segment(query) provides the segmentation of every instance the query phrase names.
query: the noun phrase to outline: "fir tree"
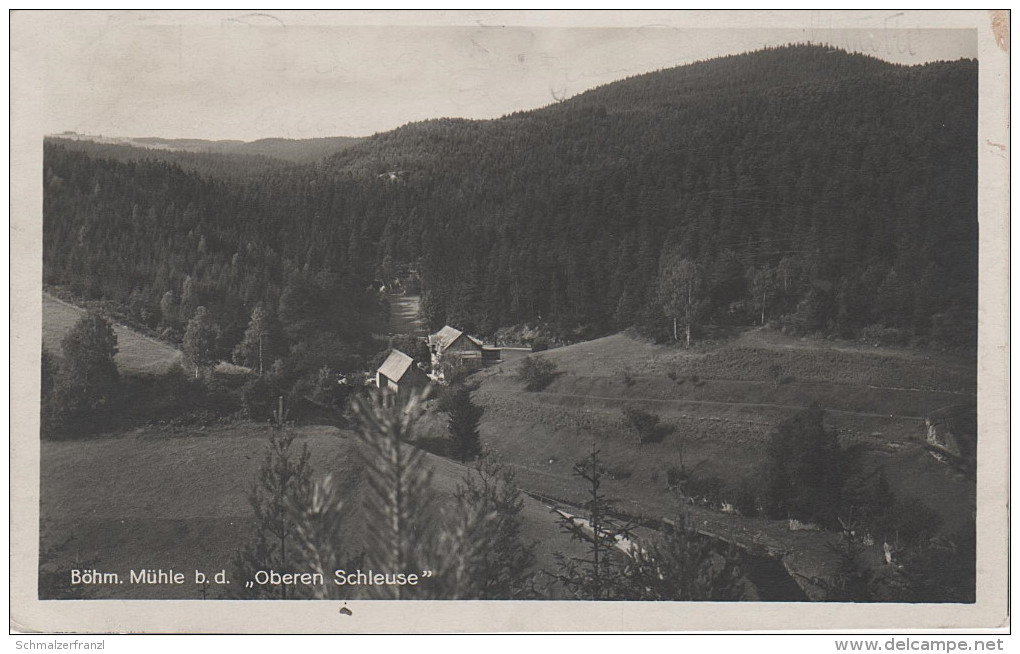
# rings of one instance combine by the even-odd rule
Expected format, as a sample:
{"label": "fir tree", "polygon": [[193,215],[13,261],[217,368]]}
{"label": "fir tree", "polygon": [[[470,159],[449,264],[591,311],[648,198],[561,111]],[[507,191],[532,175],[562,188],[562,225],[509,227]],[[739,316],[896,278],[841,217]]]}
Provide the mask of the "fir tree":
{"label": "fir tree", "polygon": [[[430,545],[436,537],[436,522],[430,486],[431,472],[424,464],[425,452],[406,443],[414,437],[414,428],[420,412],[420,398],[413,396],[406,402],[387,402],[383,394],[375,394],[369,399],[358,398],[353,404],[356,420],[356,430],[361,442],[368,490],[365,497],[365,509],[369,518],[366,525],[366,564],[373,569],[394,573],[418,574],[435,566]],[[405,599],[413,589],[397,585],[381,585],[370,589],[378,598]]]}
{"label": "fir tree", "polygon": [[583,505],[586,517],[579,517],[560,512],[561,528],[586,547],[586,554],[582,557],[568,557],[558,553],[559,573],[554,576],[576,599],[597,600],[622,599],[623,588],[620,583],[623,566],[623,553],[617,549],[620,543],[631,538],[630,525],[621,523],[612,517],[613,508],[611,501],[604,493],[602,485],[607,471],[599,459],[599,451],[595,448],[589,456],[574,465],[574,475],[583,479],[587,485],[588,498]]}
{"label": "fir tree", "polygon": [[[294,594],[285,584],[278,587],[256,585],[252,588],[245,588],[242,580],[248,580],[259,570],[274,570],[282,574],[300,572],[298,563],[304,560],[297,527],[301,513],[312,506],[312,492],[310,454],[305,444],[298,453],[293,446],[294,436],[285,426],[279,425],[272,430],[263,461],[248,497],[254,519],[253,530],[248,542],[233,557],[234,579],[240,581],[231,590],[236,596],[246,599],[286,599]],[[335,506],[322,501],[323,510],[332,510]]]}
{"label": "fir tree", "polygon": [[516,484],[516,476],[512,467],[501,465],[482,459],[474,470],[464,478],[456,493],[457,505],[464,507],[480,507],[485,512],[495,514],[495,520],[488,532],[482,535],[485,545],[481,555],[481,569],[478,576],[483,582],[478,599],[525,599],[535,596],[536,590],[535,574],[530,571],[535,561],[534,542],[526,542],[523,535],[523,520],[521,513],[524,507],[524,500]]}
{"label": "fir tree", "polygon": [[[346,509],[331,473],[313,482],[309,494],[295,494],[291,499],[291,507],[294,518],[294,531],[298,558],[301,570],[322,575],[325,580],[330,580],[337,569],[352,570],[360,568],[362,556],[352,556],[348,550],[350,544],[344,529]],[[310,592],[313,599],[324,599],[355,596],[356,592],[351,586],[338,586],[330,581],[324,584],[311,586]]]}
{"label": "fir tree", "polygon": [[452,446],[452,453],[462,463],[481,454],[482,449],[479,431],[479,423],[484,409],[473,402],[471,397],[472,387],[462,384],[453,388],[445,407],[449,416],[449,429]]}

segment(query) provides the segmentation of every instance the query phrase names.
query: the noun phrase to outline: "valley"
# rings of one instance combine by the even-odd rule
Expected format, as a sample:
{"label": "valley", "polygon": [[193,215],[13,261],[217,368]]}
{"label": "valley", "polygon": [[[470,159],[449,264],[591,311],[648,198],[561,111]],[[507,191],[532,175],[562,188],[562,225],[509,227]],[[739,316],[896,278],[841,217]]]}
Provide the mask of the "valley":
{"label": "valley", "polygon": [[[55,134],[43,146],[43,345],[41,424],[42,564],[54,584],[73,561],[98,561],[104,571],[227,567],[245,547],[248,567],[363,555],[376,566],[404,567],[430,556],[444,572],[434,583],[449,598],[705,599],[974,602],[977,369],[977,61],[970,59],[899,65],[821,45],[791,44],[637,74],[534,109],[485,120],[433,117],[369,136],[243,141]],[[488,486],[470,497],[458,489],[479,456],[516,473],[509,496]],[[282,433],[309,447],[312,477],[263,456]],[[88,589],[101,598],[196,598],[192,588],[135,585]],[[564,513],[595,526],[603,515],[637,523],[634,534],[566,529]],[[622,541],[637,543],[649,558],[600,555]],[[428,387],[420,419],[412,426],[402,407]],[[344,509],[323,509],[334,490]],[[328,473],[336,487],[315,486]]]}

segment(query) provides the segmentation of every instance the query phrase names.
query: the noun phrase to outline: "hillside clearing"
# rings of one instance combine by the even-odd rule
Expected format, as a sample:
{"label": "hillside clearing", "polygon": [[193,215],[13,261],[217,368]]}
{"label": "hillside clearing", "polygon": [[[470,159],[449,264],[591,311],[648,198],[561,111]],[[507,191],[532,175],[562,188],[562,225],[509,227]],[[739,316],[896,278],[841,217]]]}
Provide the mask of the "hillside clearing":
{"label": "hillside clearing", "polygon": [[[114,359],[121,374],[161,374],[184,361],[182,353],[170,344],[139,333],[124,325],[114,322],[112,326],[117,338],[118,351]],[[61,341],[85,312],[85,310],[44,292],[42,299],[42,343],[50,352],[59,357],[61,353]],[[217,367],[218,372],[239,373],[246,372],[246,368],[222,361]]]}
{"label": "hillside clearing", "polygon": [[[121,373],[137,373],[158,374],[163,373],[183,360],[180,351],[170,345],[138,333],[122,325],[114,323],[113,328],[118,340],[118,352],[114,359]],[[83,314],[84,310],[61,300],[47,293],[43,293],[42,312],[42,343],[50,352],[59,356],[61,352],[61,341]]]}
{"label": "hillside clearing", "polygon": [[[751,545],[766,542],[799,572],[815,574],[831,565],[827,544],[836,534],[790,532],[782,522],[723,514],[716,507],[681,506],[666,482],[671,471],[683,468],[700,479],[718,479],[730,497],[752,483],[764,462],[771,427],[814,401],[826,410],[827,428],[836,432],[843,447],[860,446],[867,469],[885,469],[895,496],[916,498],[940,514],[946,531],[952,531],[972,516],[973,485],[928,455],[922,446],[925,416],[933,410],[973,396],[976,371],[962,357],[946,362],[911,352],[872,348],[832,347],[831,343],[751,333],[724,344],[683,350],[617,335],[536,354],[555,363],[559,374],[544,391],[526,392],[515,377],[516,365],[505,363],[479,373],[476,399],[485,409],[482,425],[483,447],[496,458],[518,466],[521,484],[536,492],[581,502],[581,490],[570,470],[582,453],[598,448],[610,474],[605,487],[621,509],[633,515],[667,517],[682,509],[694,513],[707,531]],[[661,442],[641,444],[624,419],[623,408],[636,407],[655,414],[670,431]],[[769,366],[778,365],[795,377],[777,384],[768,379]]]}

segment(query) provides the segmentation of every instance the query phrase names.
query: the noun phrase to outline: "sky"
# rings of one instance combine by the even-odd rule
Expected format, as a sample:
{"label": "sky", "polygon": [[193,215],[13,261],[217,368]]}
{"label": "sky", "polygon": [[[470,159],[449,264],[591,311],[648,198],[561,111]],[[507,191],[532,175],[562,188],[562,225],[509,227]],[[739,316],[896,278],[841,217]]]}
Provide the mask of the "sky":
{"label": "sky", "polygon": [[794,42],[824,43],[905,64],[977,56],[975,32],[967,29],[926,29],[930,22],[906,13],[856,14],[805,12],[777,17],[786,27],[763,27],[773,15],[655,12],[640,14],[501,12],[440,12],[427,15],[389,14],[246,13],[224,11],[201,14],[166,12],[93,12],[16,16],[12,21],[12,66],[32,64],[39,86],[39,116],[45,133],[72,132],[110,136],[255,140],[270,137],[363,136],[434,117],[495,118],[513,111],[540,107],[623,77],[719,56]]}

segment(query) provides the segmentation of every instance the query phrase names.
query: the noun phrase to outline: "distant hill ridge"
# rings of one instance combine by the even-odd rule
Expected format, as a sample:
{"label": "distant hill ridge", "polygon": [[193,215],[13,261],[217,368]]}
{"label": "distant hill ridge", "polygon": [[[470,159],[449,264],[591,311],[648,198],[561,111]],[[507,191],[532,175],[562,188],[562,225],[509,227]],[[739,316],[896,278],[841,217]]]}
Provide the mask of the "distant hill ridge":
{"label": "distant hill ridge", "polygon": [[268,157],[298,163],[311,163],[320,160],[360,141],[360,137],[329,137],[302,139],[268,138],[248,142],[239,140],[214,140],[183,138],[172,139],[153,137],[116,137],[97,135],[78,134],[73,132],[59,133],[46,138],[65,141],[86,142],[108,145],[116,145],[148,149],[210,154],[249,155]]}

